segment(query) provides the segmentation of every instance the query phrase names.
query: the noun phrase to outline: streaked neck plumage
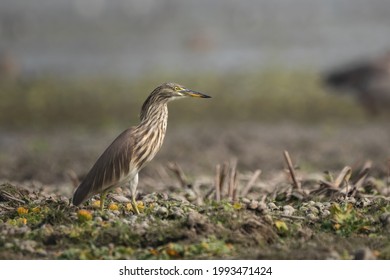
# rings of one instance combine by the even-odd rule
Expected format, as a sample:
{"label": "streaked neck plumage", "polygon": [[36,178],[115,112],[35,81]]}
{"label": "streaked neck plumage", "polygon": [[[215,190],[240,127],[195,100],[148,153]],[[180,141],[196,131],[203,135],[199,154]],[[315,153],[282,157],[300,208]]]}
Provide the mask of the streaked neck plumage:
{"label": "streaked neck plumage", "polygon": [[142,107],[140,118],[140,124],[135,127],[135,135],[137,135],[135,142],[134,152],[139,155],[139,170],[143,168],[155,155],[160,149],[163,143],[167,125],[168,116],[167,99],[157,100],[150,100],[154,96],[149,96]]}

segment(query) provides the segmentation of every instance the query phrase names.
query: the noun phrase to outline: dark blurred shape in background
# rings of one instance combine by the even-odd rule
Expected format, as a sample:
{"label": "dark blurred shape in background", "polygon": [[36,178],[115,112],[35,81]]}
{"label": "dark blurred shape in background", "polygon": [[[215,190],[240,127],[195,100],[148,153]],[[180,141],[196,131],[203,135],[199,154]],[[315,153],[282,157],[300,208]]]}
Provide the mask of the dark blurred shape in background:
{"label": "dark blurred shape in background", "polygon": [[[390,0],[213,0],[0,0],[0,180],[36,180],[53,183],[70,181],[64,174],[70,169],[79,175],[85,173],[102,150],[125,128],[138,123],[139,109],[146,96],[161,82],[173,81],[198,90],[213,97],[209,102],[188,102],[184,100],[170,106],[170,123],[164,147],[150,168],[177,160],[185,169],[195,174],[210,173],[218,163],[237,157],[241,168],[268,171],[282,168],[282,151],[287,149],[303,168],[311,170],[338,169],[348,165],[361,166],[361,162],[370,159],[383,175],[387,169],[383,164],[390,153],[388,118],[368,118],[361,107],[353,100],[329,93],[330,89],[324,86],[321,73],[339,66],[341,62],[382,53],[390,48]],[[372,113],[386,108],[384,98],[387,85],[384,58],[378,58],[369,64],[330,73],[329,83],[358,93],[358,99]],[[154,178],[156,173],[147,169]]]}
{"label": "dark blurred shape in background", "polygon": [[366,110],[370,114],[376,115],[380,113],[390,111],[390,51],[383,55],[382,55],[370,60],[357,61],[349,65],[345,65],[324,75],[324,83],[341,92],[353,94],[360,103]]}
{"label": "dark blurred shape in background", "polygon": [[17,60],[15,58],[12,54],[12,53],[6,51],[0,50],[0,82],[8,80],[8,81],[13,80],[13,81],[17,79],[20,75],[20,67]]}

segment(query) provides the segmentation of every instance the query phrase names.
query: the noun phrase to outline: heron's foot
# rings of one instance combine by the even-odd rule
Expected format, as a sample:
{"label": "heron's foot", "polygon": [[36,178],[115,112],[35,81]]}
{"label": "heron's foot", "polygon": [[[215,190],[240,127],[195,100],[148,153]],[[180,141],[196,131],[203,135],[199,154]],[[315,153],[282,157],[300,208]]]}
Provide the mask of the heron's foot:
{"label": "heron's foot", "polygon": [[100,204],[100,211],[103,211],[104,207],[104,203],[107,193],[106,191],[105,191],[101,193]]}
{"label": "heron's foot", "polygon": [[137,203],[135,199],[136,198],[132,198],[132,202],[133,208],[134,209],[136,214],[139,215],[140,214]]}

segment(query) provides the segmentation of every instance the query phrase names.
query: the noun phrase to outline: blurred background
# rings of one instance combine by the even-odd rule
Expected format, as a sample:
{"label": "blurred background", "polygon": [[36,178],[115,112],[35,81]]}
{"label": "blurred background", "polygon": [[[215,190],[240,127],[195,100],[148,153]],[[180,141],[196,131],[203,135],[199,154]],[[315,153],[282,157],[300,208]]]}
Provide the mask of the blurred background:
{"label": "blurred background", "polygon": [[387,160],[390,156],[390,130],[388,125],[390,104],[390,35],[390,2],[385,0],[247,0],[243,1],[123,0],[0,0],[0,180],[23,182],[28,181],[58,185],[70,182],[66,174],[70,169],[80,177],[84,176],[100,154],[122,130],[137,123],[140,108],[147,95],[162,82],[173,81],[212,96],[211,100],[183,100],[170,104],[170,117],[166,139],[160,154],[144,171],[145,176],[157,177],[169,161],[177,161],[190,176],[213,175],[215,164],[237,157],[240,170],[262,169],[268,175],[284,167],[282,153],[286,148],[302,170],[310,171],[338,170],[347,164],[357,168],[367,160],[372,160],[376,172],[384,176],[388,171]]}

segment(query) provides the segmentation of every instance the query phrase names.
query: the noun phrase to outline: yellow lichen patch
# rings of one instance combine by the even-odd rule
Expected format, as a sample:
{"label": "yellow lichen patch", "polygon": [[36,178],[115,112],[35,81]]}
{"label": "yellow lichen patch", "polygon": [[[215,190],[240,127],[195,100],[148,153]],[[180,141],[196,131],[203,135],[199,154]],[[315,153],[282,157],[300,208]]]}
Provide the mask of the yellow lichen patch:
{"label": "yellow lichen patch", "polygon": [[127,203],[126,206],[126,210],[129,211],[133,211],[133,207],[131,203]]}
{"label": "yellow lichen patch", "polygon": [[143,202],[144,201],[139,201],[135,202],[137,203],[138,210],[141,212],[143,212],[144,208],[145,210],[145,206]]}
{"label": "yellow lichen patch", "polygon": [[227,243],[226,246],[228,249],[229,250],[233,250],[234,248],[233,244],[229,243]]}
{"label": "yellow lichen patch", "polygon": [[80,210],[79,210],[77,214],[79,221],[83,222],[92,220],[92,215],[89,211],[82,209]]}
{"label": "yellow lichen patch", "polygon": [[115,203],[111,203],[108,208],[110,209],[108,210],[114,211],[119,209],[118,205]]}
{"label": "yellow lichen patch", "polygon": [[202,240],[201,244],[200,244],[203,249],[209,249],[209,244],[207,242],[203,241]]}
{"label": "yellow lichen patch", "polygon": [[23,207],[18,207],[17,209],[17,213],[20,215],[28,214],[28,212],[29,210]]}
{"label": "yellow lichen patch", "polygon": [[16,221],[18,225],[26,225],[27,223],[27,219],[25,218],[18,218]]}
{"label": "yellow lichen patch", "polygon": [[333,227],[335,230],[339,230],[341,226],[339,223],[335,223],[333,226]]}
{"label": "yellow lichen patch", "polygon": [[92,205],[93,208],[98,209],[100,208],[101,202],[100,200],[97,200],[93,202]]}
{"label": "yellow lichen patch", "polygon": [[156,256],[160,253],[155,249],[151,249],[149,250],[150,254],[151,254],[155,256]]}
{"label": "yellow lichen patch", "polygon": [[170,257],[174,257],[175,258],[180,256],[180,253],[175,249],[173,244],[172,243],[168,244],[168,245],[165,251]]}
{"label": "yellow lichen patch", "polygon": [[[141,201],[137,201],[136,204],[137,202],[137,207],[140,212],[143,212],[145,208],[145,206],[143,202]],[[133,206],[132,203],[127,203],[126,206],[126,210],[129,211],[136,212],[133,210]]]}
{"label": "yellow lichen patch", "polygon": [[233,208],[236,210],[238,210],[242,209],[242,204],[240,202],[236,202],[233,204]]}
{"label": "yellow lichen patch", "polygon": [[285,222],[280,220],[276,220],[274,223],[278,231],[283,232],[287,232],[288,230],[288,228]]}
{"label": "yellow lichen patch", "polygon": [[34,213],[38,213],[42,211],[41,210],[40,207],[35,207],[30,210]]}

